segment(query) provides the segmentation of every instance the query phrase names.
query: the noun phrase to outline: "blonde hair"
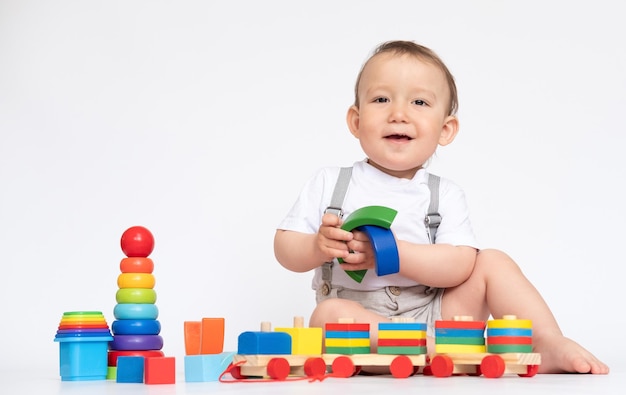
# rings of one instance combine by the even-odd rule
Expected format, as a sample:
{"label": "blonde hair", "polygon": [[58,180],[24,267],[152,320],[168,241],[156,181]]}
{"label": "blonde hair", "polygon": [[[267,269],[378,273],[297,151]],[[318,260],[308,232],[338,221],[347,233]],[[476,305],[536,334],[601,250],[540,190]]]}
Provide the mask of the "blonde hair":
{"label": "blonde hair", "polygon": [[358,109],[359,105],[359,85],[364,69],[372,58],[380,54],[389,53],[396,55],[408,55],[413,56],[423,61],[428,62],[439,68],[444,74],[449,88],[450,102],[449,104],[448,115],[455,115],[458,109],[458,95],[455,81],[453,76],[447,67],[438,55],[433,51],[426,47],[411,41],[389,41],[381,44],[375,49],[371,55],[363,65],[358,75],[355,86],[355,99],[354,104]]}

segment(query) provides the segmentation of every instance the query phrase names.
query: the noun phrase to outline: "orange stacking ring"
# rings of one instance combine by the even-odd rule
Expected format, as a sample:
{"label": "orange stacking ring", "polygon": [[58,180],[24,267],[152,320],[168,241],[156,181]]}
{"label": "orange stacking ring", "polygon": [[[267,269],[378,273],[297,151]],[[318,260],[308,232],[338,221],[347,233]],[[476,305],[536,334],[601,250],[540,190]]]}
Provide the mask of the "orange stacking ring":
{"label": "orange stacking ring", "polygon": [[154,264],[151,258],[143,257],[128,257],[121,260],[120,265],[120,269],[122,273],[152,273],[154,268]]}
{"label": "orange stacking ring", "polygon": [[117,283],[120,288],[147,288],[152,289],[155,285],[155,278],[152,274],[148,273],[123,273],[118,276]]}

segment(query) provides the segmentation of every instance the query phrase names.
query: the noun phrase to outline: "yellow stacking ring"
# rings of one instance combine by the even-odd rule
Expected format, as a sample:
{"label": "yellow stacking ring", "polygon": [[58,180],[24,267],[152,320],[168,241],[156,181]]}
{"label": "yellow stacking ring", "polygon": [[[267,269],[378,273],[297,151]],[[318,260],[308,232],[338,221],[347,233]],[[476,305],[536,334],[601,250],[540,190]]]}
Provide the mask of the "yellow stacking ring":
{"label": "yellow stacking ring", "polygon": [[116,296],[116,300],[118,304],[154,304],[156,301],[156,293],[153,289],[145,288],[122,288],[117,291]]}
{"label": "yellow stacking ring", "polygon": [[147,273],[122,273],[118,276],[117,283],[119,288],[154,288],[155,284],[155,278],[153,274]]}

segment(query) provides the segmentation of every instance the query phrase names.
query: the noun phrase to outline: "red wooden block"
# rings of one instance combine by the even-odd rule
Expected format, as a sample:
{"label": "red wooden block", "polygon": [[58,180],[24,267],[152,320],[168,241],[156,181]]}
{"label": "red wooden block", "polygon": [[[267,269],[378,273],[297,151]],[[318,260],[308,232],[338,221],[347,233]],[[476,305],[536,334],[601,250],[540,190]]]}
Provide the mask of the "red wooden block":
{"label": "red wooden block", "polygon": [[427,345],[427,339],[378,339],[378,346],[386,347],[423,347]]}
{"label": "red wooden block", "polygon": [[145,384],[175,384],[175,357],[150,357],[145,359],[144,372],[144,380]]}
{"label": "red wooden block", "polygon": [[370,327],[370,323],[327,323],[325,327],[327,331],[357,331],[362,332],[369,331]]}
{"label": "red wooden block", "polygon": [[502,345],[528,345],[532,344],[532,337],[526,337],[504,336],[492,336],[487,338],[487,343],[491,345],[497,345],[495,344]]}
{"label": "red wooden block", "polygon": [[479,329],[483,330],[485,327],[485,321],[465,321],[443,320],[439,320],[435,322],[435,328],[462,329]]}

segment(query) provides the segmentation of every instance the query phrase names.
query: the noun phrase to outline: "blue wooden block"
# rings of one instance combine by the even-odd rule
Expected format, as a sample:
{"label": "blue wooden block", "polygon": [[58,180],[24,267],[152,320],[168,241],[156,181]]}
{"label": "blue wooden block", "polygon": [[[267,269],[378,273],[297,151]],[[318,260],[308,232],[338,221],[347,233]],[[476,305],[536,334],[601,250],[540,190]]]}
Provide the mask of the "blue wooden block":
{"label": "blue wooden block", "polygon": [[119,383],[144,383],[144,357],[136,356],[117,356],[117,374],[116,381]]}
{"label": "blue wooden block", "polygon": [[427,324],[423,322],[382,322],[378,324],[379,330],[408,330],[427,331]]}
{"label": "blue wooden block", "polygon": [[245,355],[287,355],[291,354],[292,344],[292,338],[288,333],[282,332],[254,332],[250,331],[241,333],[238,338],[238,354]]}
{"label": "blue wooden block", "polygon": [[219,354],[189,355],[185,356],[184,360],[185,378],[186,382],[205,382],[218,381],[220,376],[228,367],[231,363],[235,354],[234,352],[223,352]]}
{"label": "blue wooden block", "polygon": [[369,339],[370,335],[369,331],[326,331],[325,337],[329,339],[331,338],[336,339]]}

